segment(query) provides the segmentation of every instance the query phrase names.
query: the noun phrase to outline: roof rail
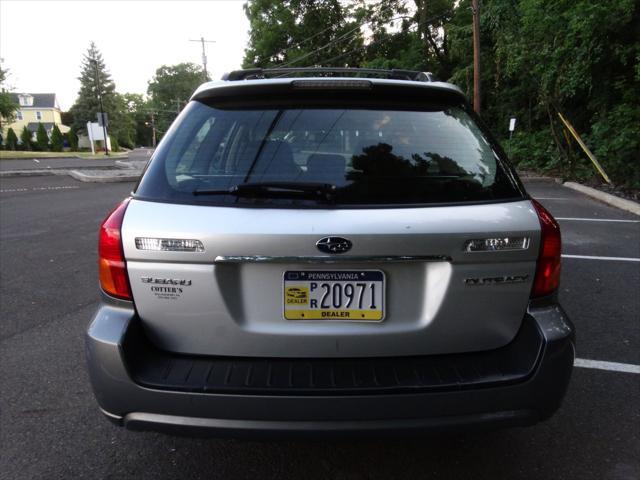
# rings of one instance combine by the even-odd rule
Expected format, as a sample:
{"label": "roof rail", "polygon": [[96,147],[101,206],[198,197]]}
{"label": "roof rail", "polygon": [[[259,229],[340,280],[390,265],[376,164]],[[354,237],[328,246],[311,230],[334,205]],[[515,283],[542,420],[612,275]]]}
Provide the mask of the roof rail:
{"label": "roof rail", "polygon": [[354,75],[372,77],[380,77],[389,79],[406,80],[424,82],[429,82],[436,81],[430,72],[425,72],[397,69],[386,70],[382,69],[353,68],[335,67],[295,67],[293,68],[256,68],[232,71],[223,75],[222,80],[227,81],[231,81],[257,79],[264,79],[268,77],[284,77],[294,74],[302,74],[306,75],[313,74],[320,76],[326,77],[348,75]]}

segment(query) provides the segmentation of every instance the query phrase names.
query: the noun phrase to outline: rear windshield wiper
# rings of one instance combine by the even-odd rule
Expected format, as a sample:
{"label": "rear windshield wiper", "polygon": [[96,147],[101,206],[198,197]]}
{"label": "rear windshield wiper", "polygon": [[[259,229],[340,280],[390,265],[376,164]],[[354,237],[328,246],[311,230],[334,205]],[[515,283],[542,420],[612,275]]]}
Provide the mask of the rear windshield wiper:
{"label": "rear windshield wiper", "polygon": [[241,197],[264,196],[280,196],[291,197],[300,196],[307,197],[311,196],[316,197],[320,197],[329,200],[332,198],[332,194],[336,191],[336,186],[328,183],[297,182],[293,181],[282,181],[280,182],[255,182],[238,184],[226,189],[197,189],[193,191],[193,195],[231,195]]}

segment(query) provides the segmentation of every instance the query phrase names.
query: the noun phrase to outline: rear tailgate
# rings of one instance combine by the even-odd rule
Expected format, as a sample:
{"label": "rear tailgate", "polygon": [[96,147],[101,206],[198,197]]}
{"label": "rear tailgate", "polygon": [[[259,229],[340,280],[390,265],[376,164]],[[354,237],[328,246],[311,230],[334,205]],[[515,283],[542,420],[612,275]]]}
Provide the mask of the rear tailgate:
{"label": "rear tailgate", "polygon": [[[279,209],[224,207],[150,202],[131,200],[122,227],[123,243],[136,308],[151,340],[162,349],[190,354],[283,357],[328,357],[418,355],[484,350],[501,347],[515,337],[525,313],[534,276],[539,245],[539,221],[530,201],[442,207],[378,209]],[[379,270],[385,274],[385,316],[381,322],[359,322],[328,320],[291,321],[283,317],[283,272],[303,270]],[[506,236],[525,236],[530,238],[528,249],[511,251],[465,252],[465,241]],[[135,238],[199,239],[204,248],[202,252],[150,251],[136,248]],[[354,243],[350,252],[339,255],[320,253],[315,243],[324,236],[342,236]],[[368,257],[390,257],[372,262]]]}

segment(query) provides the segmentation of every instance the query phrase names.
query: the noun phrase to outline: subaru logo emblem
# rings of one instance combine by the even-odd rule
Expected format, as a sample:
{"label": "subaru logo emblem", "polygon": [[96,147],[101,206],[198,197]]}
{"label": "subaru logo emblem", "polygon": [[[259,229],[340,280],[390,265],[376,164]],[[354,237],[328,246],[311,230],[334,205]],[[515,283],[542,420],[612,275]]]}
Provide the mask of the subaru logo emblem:
{"label": "subaru logo emblem", "polygon": [[352,242],[350,240],[340,237],[324,237],[316,242],[316,245],[319,250],[325,253],[336,254],[344,253],[350,250],[352,246]]}

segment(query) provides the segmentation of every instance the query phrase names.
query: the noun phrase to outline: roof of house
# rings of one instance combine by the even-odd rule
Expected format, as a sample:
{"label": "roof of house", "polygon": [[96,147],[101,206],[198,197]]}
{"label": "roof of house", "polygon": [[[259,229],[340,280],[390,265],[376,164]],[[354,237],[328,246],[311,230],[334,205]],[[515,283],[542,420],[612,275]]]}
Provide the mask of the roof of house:
{"label": "roof of house", "polygon": [[57,108],[56,95],[55,93],[11,93],[12,99],[15,103],[19,103],[19,95],[31,95],[33,98],[33,105],[29,108]]}

